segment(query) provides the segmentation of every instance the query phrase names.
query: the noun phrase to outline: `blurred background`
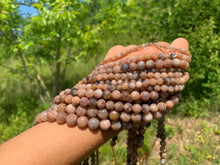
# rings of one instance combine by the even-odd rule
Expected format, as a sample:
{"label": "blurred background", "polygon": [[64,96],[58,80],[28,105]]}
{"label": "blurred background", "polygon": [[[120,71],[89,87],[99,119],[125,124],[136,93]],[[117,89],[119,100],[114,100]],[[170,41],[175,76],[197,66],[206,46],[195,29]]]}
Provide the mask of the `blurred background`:
{"label": "blurred background", "polygon": [[[172,109],[166,120],[166,130],[168,138],[168,164],[190,164],[200,164],[209,165],[220,164],[220,89],[220,0],[107,0],[27,0],[23,1],[17,0],[0,0],[0,144],[31,127],[36,114],[49,107],[51,99],[63,89],[70,88],[81,79],[89,74],[104,57],[108,50],[115,45],[141,44],[148,42],[166,41],[170,42],[178,37],[184,37],[189,41],[192,60],[189,70],[191,79],[186,84],[180,103]],[[145,144],[138,158],[148,160],[148,164],[159,164],[159,141],[155,141],[155,134],[156,122],[152,122],[152,127],[145,133]],[[119,138],[121,142],[115,148],[116,156],[119,164],[124,164],[126,157],[126,147],[123,139],[127,136],[122,133]],[[114,159],[110,148],[107,144],[100,148],[101,163],[106,164],[114,164]]]}

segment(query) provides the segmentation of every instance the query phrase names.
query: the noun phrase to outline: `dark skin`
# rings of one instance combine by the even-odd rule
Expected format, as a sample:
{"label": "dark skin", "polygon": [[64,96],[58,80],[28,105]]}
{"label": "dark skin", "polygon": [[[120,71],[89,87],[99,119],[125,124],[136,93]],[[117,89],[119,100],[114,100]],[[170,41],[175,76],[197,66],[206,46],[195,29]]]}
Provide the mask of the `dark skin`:
{"label": "dark skin", "polygon": [[[81,129],[76,126],[74,127],[70,127],[65,124],[60,125],[55,122],[53,123],[46,122],[40,124],[25,131],[19,135],[0,145],[0,164],[3,165],[49,165],[47,164],[59,165],[78,164],[84,159],[92,153],[99,147],[113,137],[119,133],[112,130],[104,131],[99,130],[95,131],[91,131],[90,129]],[[158,49],[154,47],[147,47],[138,52],[132,53],[124,58],[129,58],[137,55],[141,53],[163,53],[169,51],[165,49]],[[127,49],[134,47],[136,45],[130,45],[126,47],[121,46],[117,45],[110,49],[105,58],[105,60]],[[178,38],[171,43],[170,46],[178,48],[188,50],[189,45],[187,41],[182,38]],[[169,43],[163,42],[158,42],[168,46],[169,46]]]}

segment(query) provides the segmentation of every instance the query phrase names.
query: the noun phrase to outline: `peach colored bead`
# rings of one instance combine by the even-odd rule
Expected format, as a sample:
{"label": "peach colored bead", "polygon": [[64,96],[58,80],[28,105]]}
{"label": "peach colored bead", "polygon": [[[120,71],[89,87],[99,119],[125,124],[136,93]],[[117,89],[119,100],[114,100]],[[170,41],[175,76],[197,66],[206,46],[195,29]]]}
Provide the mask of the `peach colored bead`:
{"label": "peach colored bead", "polygon": [[150,96],[149,92],[145,91],[142,91],[141,94],[141,98],[144,102],[145,101],[149,100]]}
{"label": "peach colored bead", "polygon": [[66,95],[62,94],[63,95],[59,95],[59,102],[64,103],[65,101],[65,99]]}
{"label": "peach colored bead", "polygon": [[150,78],[149,83],[149,85],[153,85],[152,86],[156,85],[156,79],[152,78]]}
{"label": "peach colored bead", "polygon": [[158,106],[157,105],[153,103],[153,104],[150,105],[150,111],[154,113],[158,111]]}
{"label": "peach colored bead", "polygon": [[136,123],[140,122],[142,119],[142,115],[140,114],[132,114],[131,117],[132,121]]}
{"label": "peach colored bead", "polygon": [[166,110],[166,104],[162,102],[161,101],[158,105],[158,111],[162,112]]}
{"label": "peach colored bead", "polygon": [[142,86],[142,82],[141,81],[137,81],[135,85],[137,89],[138,88],[141,88]]}
{"label": "peach colored bead", "polygon": [[117,111],[113,110],[114,111],[110,111],[109,115],[109,119],[112,120],[118,120],[119,116],[119,113]]}
{"label": "peach colored bead", "polygon": [[143,121],[145,122],[149,122],[153,119],[153,115],[150,113],[146,113],[148,114],[144,114],[143,117]]}
{"label": "peach colored bead", "polygon": [[103,99],[99,99],[97,103],[98,108],[102,109],[106,107],[106,101]]}
{"label": "peach colored bead", "polygon": [[60,103],[57,108],[57,112],[65,112],[66,108],[66,104],[64,103]]}
{"label": "peach colored bead", "polygon": [[147,104],[143,104],[142,107],[142,111],[145,115],[146,114],[150,112],[150,106]]}
{"label": "peach colored bead", "polygon": [[163,68],[164,64],[163,60],[158,59],[158,60],[155,61],[155,68],[159,69]]}
{"label": "peach colored bead", "polygon": [[103,120],[101,120],[99,126],[100,124],[100,127],[101,129],[106,131],[107,130],[111,127],[111,124],[109,120],[107,119]]}
{"label": "peach colored bead", "polygon": [[80,101],[80,98],[78,96],[74,96],[72,99],[72,104],[76,106],[79,105]]}
{"label": "peach colored bead", "polygon": [[71,90],[72,89],[66,88],[68,89],[65,89],[64,93],[65,95],[69,95]]}
{"label": "peach colored bead", "polygon": [[120,121],[113,121],[112,120],[111,125],[112,130],[117,131],[119,131],[121,129],[121,125]]}
{"label": "peach colored bead", "polygon": [[91,89],[87,89],[86,94],[87,99],[88,98],[92,98],[94,95],[94,91]]}
{"label": "peach colored bead", "polygon": [[151,54],[151,59],[155,61],[158,59],[158,55],[156,53],[152,53],[154,54]]}
{"label": "peach colored bead", "polygon": [[123,90],[127,90],[128,88],[129,87],[127,82],[124,82],[121,87],[122,87]]}
{"label": "peach colored bead", "polygon": [[59,95],[57,95],[56,97],[55,95],[54,101],[57,105],[58,104],[60,103],[59,99]]}
{"label": "peach colored bead", "polygon": [[96,117],[98,112],[99,111],[95,108],[90,108],[90,106],[87,110],[87,115],[89,118]]}
{"label": "peach colored bead", "polygon": [[123,104],[122,102],[116,102],[115,107],[116,112],[117,111],[121,111],[122,110],[124,105]]}
{"label": "peach colored bead", "polygon": [[113,110],[115,106],[114,102],[112,101],[108,101],[106,104],[106,108],[109,110]]}
{"label": "peach colored bead", "polygon": [[154,116],[153,114],[154,119],[158,120],[161,119],[162,115],[162,113],[157,111],[155,114],[154,112]]}
{"label": "peach colored bead", "polygon": [[42,122],[44,122],[48,121],[47,114],[48,116],[48,112],[44,111],[42,112],[41,113],[40,117]]}
{"label": "peach colored bead", "polygon": [[72,100],[73,96],[71,95],[67,95],[64,100],[65,100],[65,103],[70,104],[72,103]]}
{"label": "peach colored bead", "polygon": [[120,114],[120,119],[124,122],[129,122],[131,119],[131,115],[127,113],[123,112]]}
{"label": "peach colored bead", "polygon": [[171,68],[173,64],[171,59],[167,59],[165,60],[164,61],[164,66],[167,68]]}
{"label": "peach colored bead", "polygon": [[50,113],[49,111],[47,115],[48,121],[52,122],[56,121],[56,117],[57,113],[56,111],[50,111]]}
{"label": "peach colored bead", "polygon": [[90,118],[88,122],[88,127],[92,130],[94,130],[98,128],[99,126],[99,120],[96,118]]}
{"label": "peach colored bead", "polygon": [[114,90],[111,95],[112,95],[112,99],[117,100],[121,97],[121,95],[120,91],[116,90]]}
{"label": "peach colored bead", "polygon": [[153,91],[151,92],[150,93],[150,98],[154,100],[158,99],[159,95],[157,92]]}
{"label": "peach colored bead", "polygon": [[88,105],[89,101],[87,97],[82,97],[80,100],[80,106],[82,107],[86,107]]}
{"label": "peach colored bead", "polygon": [[113,68],[113,73],[119,73],[121,71],[121,67],[119,65],[115,65]]}
{"label": "peach colored bead", "polygon": [[132,104],[128,103],[125,103],[123,108],[125,112],[129,113],[130,112],[132,111]]}
{"label": "peach colored bead", "polygon": [[88,124],[88,118],[84,116],[80,116],[77,120],[77,126],[80,128],[86,128]]}
{"label": "peach colored bead", "polygon": [[141,112],[142,108],[139,104],[134,104],[132,108],[134,113],[138,114],[139,113]]}
{"label": "peach colored bead", "polygon": [[173,101],[169,100],[166,101],[166,106],[168,109],[173,108],[174,105]]}
{"label": "peach colored bead", "polygon": [[95,98],[99,99],[102,98],[103,94],[102,90],[98,89],[96,90],[95,90],[94,94]]}
{"label": "peach colored bead", "polygon": [[67,116],[65,112],[59,112],[58,114],[57,112],[56,119],[57,123],[60,124],[64,124],[66,121],[66,116]]}
{"label": "peach colored bead", "polygon": [[105,109],[100,109],[102,110],[98,110],[97,115],[99,118],[99,119],[103,119],[101,120],[106,119],[108,118],[108,111]]}
{"label": "peach colored bead", "polygon": [[139,92],[135,91],[134,90],[131,94],[131,96],[132,100],[136,101],[140,99],[141,96],[140,96]]}
{"label": "peach colored bead", "polygon": [[86,93],[86,90],[82,88],[78,89],[77,93],[79,97],[84,97]]}
{"label": "peach colored bead", "polygon": [[87,112],[86,109],[80,106],[79,105],[76,109],[76,112],[77,116],[85,116]]}
{"label": "peach colored bead", "polygon": [[75,113],[75,107],[71,104],[70,104],[66,106],[66,112],[70,114],[73,113]]}
{"label": "peach colored bead", "polygon": [[151,69],[154,68],[154,61],[153,60],[150,60],[146,61],[146,67],[147,69]]}
{"label": "peach colored bead", "polygon": [[69,114],[68,116],[67,114],[66,121],[67,125],[71,126],[75,126],[77,122],[77,115],[73,114]]}

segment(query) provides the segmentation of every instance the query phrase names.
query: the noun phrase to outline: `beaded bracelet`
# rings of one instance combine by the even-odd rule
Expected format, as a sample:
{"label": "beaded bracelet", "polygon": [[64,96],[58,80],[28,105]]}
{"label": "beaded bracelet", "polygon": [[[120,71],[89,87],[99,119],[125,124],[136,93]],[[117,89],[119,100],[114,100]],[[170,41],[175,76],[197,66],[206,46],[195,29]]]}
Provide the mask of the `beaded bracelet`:
{"label": "beaded bracelet", "polygon": [[[150,122],[154,119],[158,120],[158,130],[157,137],[161,139],[161,154],[161,165],[166,163],[165,157],[166,153],[165,144],[165,140],[164,117],[175,104],[177,104],[181,96],[180,92],[184,89],[186,83],[189,79],[189,74],[187,70],[191,61],[191,56],[189,52],[184,50],[165,46],[161,44],[151,43],[147,43],[128,50],[119,54],[100,63],[92,72],[88,77],[84,78],[77,84],[73,88],[62,91],[53,100],[50,108],[36,115],[34,125],[47,121],[61,124],[65,123],[70,126],[77,126],[80,128],[88,128],[92,130],[100,129],[104,131],[111,129],[115,131],[123,129],[128,130],[127,151],[127,164],[134,165],[137,163],[137,149],[143,145],[144,135],[145,129],[150,126]],[[141,55],[137,57],[128,58],[124,61],[123,58],[133,52],[138,51],[148,46],[152,46],[159,49],[164,48],[168,49],[169,53],[151,54]],[[97,153],[91,155],[91,164],[97,164]],[[113,147],[118,137],[114,137],[110,143]],[[83,164],[88,164],[89,158],[86,158]]]}

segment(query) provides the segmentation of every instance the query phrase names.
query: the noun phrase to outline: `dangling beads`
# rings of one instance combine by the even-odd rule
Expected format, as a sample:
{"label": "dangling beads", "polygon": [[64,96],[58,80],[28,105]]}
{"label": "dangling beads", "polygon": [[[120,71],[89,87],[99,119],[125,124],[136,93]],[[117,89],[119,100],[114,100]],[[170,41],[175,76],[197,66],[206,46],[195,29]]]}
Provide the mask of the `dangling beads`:
{"label": "dangling beads", "polygon": [[157,138],[160,138],[161,139],[160,143],[161,147],[160,148],[160,154],[161,160],[160,158],[161,164],[161,165],[165,165],[166,163],[166,158],[165,160],[166,156],[166,150],[165,145],[166,147],[166,140],[165,142],[166,137],[165,132],[165,125],[164,123],[165,119],[163,116],[162,118],[158,120],[157,136]]}

